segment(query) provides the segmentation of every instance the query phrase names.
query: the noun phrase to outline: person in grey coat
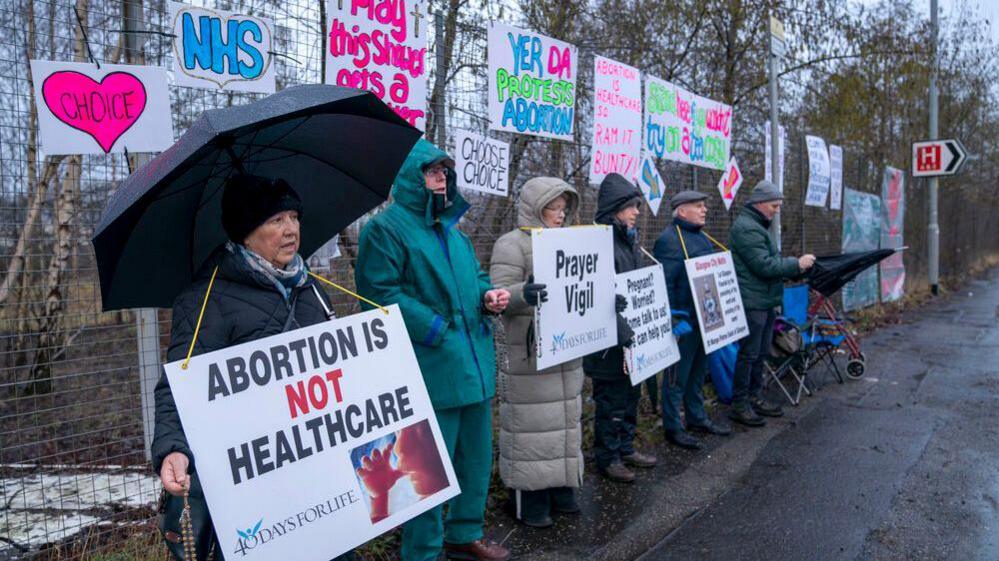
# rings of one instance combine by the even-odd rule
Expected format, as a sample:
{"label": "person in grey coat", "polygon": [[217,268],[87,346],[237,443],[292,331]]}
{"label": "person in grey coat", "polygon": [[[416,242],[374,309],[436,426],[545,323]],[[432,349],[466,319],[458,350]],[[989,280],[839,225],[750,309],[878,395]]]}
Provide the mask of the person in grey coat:
{"label": "person in grey coat", "polygon": [[534,307],[547,299],[545,285],[533,281],[532,246],[530,228],[557,228],[567,226],[578,205],[578,193],[560,178],[538,177],[526,182],[522,188],[518,205],[518,228],[500,237],[494,245],[490,266],[490,277],[495,286],[510,291],[510,302],[502,317],[505,329],[508,355],[505,364],[501,361],[498,388],[500,401],[499,470],[504,484],[512,490],[517,519],[532,527],[547,527],[553,524],[551,512],[578,513],[575,491],[581,485],[583,466],[581,447],[581,394],[583,383],[582,358],[537,371],[534,329]]}

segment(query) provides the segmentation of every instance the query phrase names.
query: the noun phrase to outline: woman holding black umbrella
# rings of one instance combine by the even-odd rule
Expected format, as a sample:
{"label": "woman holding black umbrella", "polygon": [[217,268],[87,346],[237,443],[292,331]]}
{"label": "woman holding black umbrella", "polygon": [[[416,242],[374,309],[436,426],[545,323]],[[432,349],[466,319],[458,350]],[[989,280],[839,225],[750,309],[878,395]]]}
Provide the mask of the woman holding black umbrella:
{"label": "woman holding black umbrella", "polygon": [[[195,276],[195,280],[175,299],[170,343],[167,355],[168,362],[182,359],[190,353],[197,355],[325,321],[333,315],[325,294],[316,286],[299,254],[302,203],[297,193],[285,180],[238,174],[226,182],[222,196],[221,222],[230,240],[217,248]],[[168,494],[164,502],[161,529],[169,550],[179,559],[186,559],[179,520],[186,490],[191,508],[191,533],[197,559],[207,559],[212,552],[215,560],[222,559],[194,462],[167,379],[163,374],[155,390],[155,433],[151,448],[153,464]],[[187,427],[188,430],[212,430],[216,427]],[[338,559],[354,559],[351,552]]]}

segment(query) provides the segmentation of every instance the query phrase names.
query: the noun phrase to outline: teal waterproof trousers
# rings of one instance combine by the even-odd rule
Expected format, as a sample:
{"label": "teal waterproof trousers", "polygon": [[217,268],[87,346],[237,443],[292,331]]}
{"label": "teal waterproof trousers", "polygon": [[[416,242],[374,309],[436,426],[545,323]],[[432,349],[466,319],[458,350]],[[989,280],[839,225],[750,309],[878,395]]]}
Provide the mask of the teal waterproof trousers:
{"label": "teal waterproof trousers", "polygon": [[483,538],[484,513],[492,468],[492,436],[490,399],[475,404],[434,411],[462,493],[450,500],[446,520],[442,520],[442,506],[435,507],[404,524],[402,535],[402,561],[433,561],[442,550],[444,541],[455,544],[469,543]]}

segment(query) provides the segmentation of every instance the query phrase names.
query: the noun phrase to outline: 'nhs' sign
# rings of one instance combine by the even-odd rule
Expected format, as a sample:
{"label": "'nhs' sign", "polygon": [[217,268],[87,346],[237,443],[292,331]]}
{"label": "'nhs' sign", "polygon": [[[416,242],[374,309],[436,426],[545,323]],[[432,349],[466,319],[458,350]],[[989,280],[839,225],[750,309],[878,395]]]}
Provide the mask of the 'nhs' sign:
{"label": "'nhs' sign", "polygon": [[170,1],[170,9],[174,38],[174,57],[173,70],[177,85],[234,91],[274,93],[275,88],[273,57],[271,51],[273,23],[268,19],[196,7]]}

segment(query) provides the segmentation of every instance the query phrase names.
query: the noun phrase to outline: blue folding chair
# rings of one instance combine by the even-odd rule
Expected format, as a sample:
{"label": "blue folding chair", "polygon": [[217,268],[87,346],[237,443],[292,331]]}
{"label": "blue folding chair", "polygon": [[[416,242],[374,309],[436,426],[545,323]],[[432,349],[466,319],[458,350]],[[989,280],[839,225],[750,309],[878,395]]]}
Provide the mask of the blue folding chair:
{"label": "blue folding chair", "polygon": [[843,383],[844,379],[835,360],[835,353],[839,350],[845,339],[845,326],[842,320],[817,317],[808,318],[809,300],[809,286],[801,285],[784,287],[782,317],[796,327],[801,333],[804,361],[802,367],[803,375],[820,363],[825,366],[825,371],[834,375],[839,383]]}

